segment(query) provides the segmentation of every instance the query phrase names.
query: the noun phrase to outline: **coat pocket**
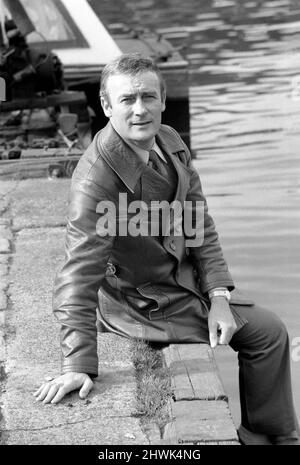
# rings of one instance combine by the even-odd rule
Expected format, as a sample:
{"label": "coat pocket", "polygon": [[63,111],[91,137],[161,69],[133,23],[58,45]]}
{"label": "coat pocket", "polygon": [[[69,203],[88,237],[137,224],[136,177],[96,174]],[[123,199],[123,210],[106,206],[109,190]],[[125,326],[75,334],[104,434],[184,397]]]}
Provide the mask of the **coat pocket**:
{"label": "coat pocket", "polygon": [[154,303],[154,308],[149,309],[149,320],[155,319],[155,316],[159,317],[158,312],[163,309],[170,305],[170,300],[167,294],[163,293],[160,289],[150,283],[147,283],[138,287],[137,290],[142,297],[149,299]]}

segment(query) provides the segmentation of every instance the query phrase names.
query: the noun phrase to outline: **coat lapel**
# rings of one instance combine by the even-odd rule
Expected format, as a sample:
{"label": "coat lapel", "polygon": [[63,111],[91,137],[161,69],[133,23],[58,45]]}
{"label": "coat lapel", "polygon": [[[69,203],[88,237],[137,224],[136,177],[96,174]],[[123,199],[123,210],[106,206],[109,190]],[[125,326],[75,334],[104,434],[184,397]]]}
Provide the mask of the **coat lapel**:
{"label": "coat lapel", "polygon": [[166,136],[165,131],[160,131],[157,136],[157,142],[161,149],[166,152],[174,167],[176,171],[178,179],[177,188],[175,196],[175,200],[184,201],[190,185],[191,170],[180,161],[177,155],[180,152],[184,152],[183,145],[178,142],[174,137]]}
{"label": "coat lapel", "polygon": [[136,185],[141,176],[147,168],[146,164],[142,162],[139,158],[127,144],[123,140],[114,129],[110,123],[99,133],[97,141],[97,147],[106,162],[133,194]]}
{"label": "coat lapel", "polygon": [[[98,134],[97,145],[98,149],[107,163],[124,183],[129,190],[133,193],[137,183],[147,167],[117,133],[109,122],[108,125]],[[168,127],[162,125],[160,130],[156,137],[158,145],[167,153],[176,171],[178,179],[176,194],[175,199],[184,202],[190,184],[191,170],[186,166],[180,162],[176,154],[180,152],[184,152],[184,147],[178,135],[177,138]]]}

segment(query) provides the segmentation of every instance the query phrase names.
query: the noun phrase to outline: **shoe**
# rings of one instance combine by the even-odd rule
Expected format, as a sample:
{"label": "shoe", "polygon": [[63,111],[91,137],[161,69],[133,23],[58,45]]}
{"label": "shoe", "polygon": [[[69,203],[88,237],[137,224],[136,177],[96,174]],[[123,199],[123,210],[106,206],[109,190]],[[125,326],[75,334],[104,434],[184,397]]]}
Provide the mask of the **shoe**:
{"label": "shoe", "polygon": [[281,446],[282,445],[295,445],[299,446],[300,444],[300,442],[298,438],[289,438],[285,439],[281,439],[283,440],[273,442],[273,445]]}
{"label": "shoe", "polygon": [[273,444],[268,436],[264,434],[253,433],[241,425],[240,426],[237,431],[240,442],[243,445],[273,445]]}
{"label": "shoe", "polygon": [[299,437],[297,431],[294,431],[287,435],[275,436],[270,436],[270,438],[272,441],[273,445],[300,445],[300,442]]}

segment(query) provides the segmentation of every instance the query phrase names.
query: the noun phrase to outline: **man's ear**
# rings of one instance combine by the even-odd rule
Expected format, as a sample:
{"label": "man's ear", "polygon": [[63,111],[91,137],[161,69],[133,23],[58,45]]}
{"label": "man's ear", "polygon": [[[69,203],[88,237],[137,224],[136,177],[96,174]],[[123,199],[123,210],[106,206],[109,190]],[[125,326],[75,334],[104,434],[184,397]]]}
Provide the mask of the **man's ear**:
{"label": "man's ear", "polygon": [[111,106],[107,98],[102,96],[100,98],[101,105],[104,113],[106,117],[110,118],[112,115],[112,111]]}
{"label": "man's ear", "polygon": [[166,108],[166,92],[167,91],[163,90],[161,98],[162,102],[162,112],[164,112]]}

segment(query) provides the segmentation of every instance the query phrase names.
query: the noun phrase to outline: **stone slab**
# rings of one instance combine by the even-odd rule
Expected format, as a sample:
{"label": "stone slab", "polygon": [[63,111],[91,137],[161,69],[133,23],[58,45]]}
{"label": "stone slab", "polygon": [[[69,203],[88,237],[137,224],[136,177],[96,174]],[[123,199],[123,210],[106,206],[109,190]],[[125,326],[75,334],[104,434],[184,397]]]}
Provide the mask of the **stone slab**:
{"label": "stone slab", "polygon": [[6,226],[7,227],[11,226],[12,221],[11,218],[0,217],[0,225],[4,227]]}
{"label": "stone slab", "polygon": [[9,254],[10,252],[11,247],[10,242],[8,239],[0,237],[0,254]]}
{"label": "stone slab", "polygon": [[7,225],[1,225],[0,223],[0,237],[3,239],[12,240],[12,233],[10,229]]}
{"label": "stone slab", "polygon": [[3,277],[7,275],[8,271],[8,264],[6,263],[1,263],[0,261],[0,277],[2,282]]}
{"label": "stone slab", "polygon": [[[2,270],[2,266],[6,266],[5,265],[8,267],[9,259],[10,257],[9,256],[4,254],[0,254],[0,265]],[[7,268],[4,267],[4,270],[7,271]]]}
{"label": "stone slab", "polygon": [[164,440],[168,440],[173,444],[199,443],[198,442],[204,443],[214,441],[220,443],[230,441],[238,441],[238,439],[226,401],[208,401],[195,400],[191,401],[181,401],[172,403],[172,412],[175,419],[165,427]]}
{"label": "stone slab", "polygon": [[[5,338],[3,328],[0,328],[0,364],[5,361],[6,357],[5,344]],[[1,378],[0,380],[1,382]]]}
{"label": "stone slab", "polygon": [[[133,374],[133,369],[130,365],[126,368],[117,365],[112,369],[108,370],[102,369],[100,375],[94,383],[94,388],[86,400],[80,399],[77,393],[70,394],[60,403],[56,405],[44,405],[36,401],[33,393],[46,373],[55,374],[55,364],[48,363],[46,367],[40,364],[36,366],[27,362],[26,366],[18,363],[10,367],[7,373],[6,392],[2,395],[3,409],[5,420],[5,427],[1,429],[7,436],[6,444],[22,444],[26,438],[26,443],[52,444],[56,441],[60,444],[75,444],[81,441],[88,444],[95,443],[102,444],[108,436],[108,432],[105,427],[105,423],[114,424],[114,430],[111,440],[119,440],[123,443],[136,443],[125,438],[121,439],[126,433],[145,444],[146,440],[141,431],[138,420],[134,416],[134,398],[135,380]],[[85,429],[85,441],[82,440],[83,436],[76,437],[80,425]],[[119,424],[125,420],[124,428],[120,429]],[[51,437],[47,439],[45,435],[47,431],[51,433]],[[98,420],[101,424],[95,429]],[[66,437],[62,436],[66,433]]]}
{"label": "stone slab", "polygon": [[209,400],[227,400],[227,396],[225,392],[217,369],[212,350],[208,344],[172,344],[164,350],[165,361],[171,372],[172,378],[172,388],[175,400],[194,400],[198,399]]}
{"label": "stone slab", "polygon": [[18,230],[25,228],[30,228],[65,225],[66,219],[66,215],[68,200],[68,195],[70,184],[70,179],[55,179],[51,180],[45,178],[41,179],[31,179],[20,181],[15,189],[11,193],[7,194],[10,206],[10,214],[13,219],[13,229]]}
{"label": "stone slab", "polygon": [[4,311],[7,308],[8,302],[7,296],[5,292],[1,290],[0,291],[0,311]]}
{"label": "stone slab", "polygon": [[0,200],[0,214],[3,215],[4,215],[8,208],[8,199],[6,197],[2,197]]}
{"label": "stone slab", "polygon": [[96,445],[100,446],[105,445],[133,445],[137,444],[141,445],[146,444],[145,438],[137,428],[136,419],[128,417],[123,418],[119,416],[116,418],[100,418],[95,415],[82,421],[71,421],[58,427],[53,426],[49,428],[39,428],[35,430],[30,430],[21,428],[15,431],[10,431],[9,440],[10,445]]}
{"label": "stone slab", "polygon": [[8,289],[9,283],[9,279],[7,274],[3,276],[1,276],[1,271],[0,274],[0,293],[3,292],[4,292]]}

